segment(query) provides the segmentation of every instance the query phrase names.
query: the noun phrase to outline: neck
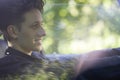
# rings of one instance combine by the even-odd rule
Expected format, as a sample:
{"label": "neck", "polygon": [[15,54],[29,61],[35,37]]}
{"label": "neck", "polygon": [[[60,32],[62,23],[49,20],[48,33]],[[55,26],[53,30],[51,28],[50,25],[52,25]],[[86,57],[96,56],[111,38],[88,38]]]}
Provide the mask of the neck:
{"label": "neck", "polygon": [[24,49],[17,45],[13,44],[9,42],[8,43],[8,47],[11,47],[21,52],[23,52],[23,53],[28,55],[31,56],[32,52],[32,51]]}

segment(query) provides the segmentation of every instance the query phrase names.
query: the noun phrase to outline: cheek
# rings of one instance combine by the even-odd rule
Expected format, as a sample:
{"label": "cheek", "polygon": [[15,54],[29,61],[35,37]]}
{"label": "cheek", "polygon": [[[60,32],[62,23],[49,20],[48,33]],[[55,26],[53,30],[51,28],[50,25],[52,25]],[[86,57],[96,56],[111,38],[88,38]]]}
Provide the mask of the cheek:
{"label": "cheek", "polygon": [[23,32],[18,36],[19,38],[19,40],[27,42],[28,40],[28,43],[31,38],[31,35],[29,33],[25,32],[23,34]]}
{"label": "cheek", "polygon": [[26,29],[21,32],[21,36],[25,38],[29,38],[33,35],[32,34],[31,35],[32,31]]}
{"label": "cheek", "polygon": [[32,30],[28,28],[24,29],[22,29],[20,35],[21,36],[19,36],[23,43],[24,40],[25,44],[27,44],[25,43],[29,44],[33,43],[35,36],[35,32]]}
{"label": "cheek", "polygon": [[19,40],[19,42],[23,45],[29,47],[33,47],[31,46],[35,44],[34,43],[33,38],[29,35],[25,35],[21,36],[21,38]]}
{"label": "cheek", "polygon": [[29,34],[30,35],[26,35],[25,34],[24,39],[26,39],[26,43],[28,41],[29,42],[33,42],[34,38],[34,36]]}

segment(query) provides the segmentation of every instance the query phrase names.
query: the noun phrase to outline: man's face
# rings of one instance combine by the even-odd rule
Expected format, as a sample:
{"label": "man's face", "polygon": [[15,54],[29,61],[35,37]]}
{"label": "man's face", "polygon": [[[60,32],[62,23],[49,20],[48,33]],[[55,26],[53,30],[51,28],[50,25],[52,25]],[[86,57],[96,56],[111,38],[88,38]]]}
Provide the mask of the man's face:
{"label": "man's face", "polygon": [[20,46],[18,47],[24,51],[29,51],[27,52],[32,51],[40,51],[42,49],[42,45],[41,41],[43,36],[45,36],[46,33],[45,32],[42,26],[42,18],[41,13],[40,11],[36,9],[33,9],[29,11],[30,12],[25,13],[24,18],[25,18],[24,22],[22,22],[20,31],[18,31],[18,33],[17,38],[18,36],[16,43],[17,41],[17,45]]}

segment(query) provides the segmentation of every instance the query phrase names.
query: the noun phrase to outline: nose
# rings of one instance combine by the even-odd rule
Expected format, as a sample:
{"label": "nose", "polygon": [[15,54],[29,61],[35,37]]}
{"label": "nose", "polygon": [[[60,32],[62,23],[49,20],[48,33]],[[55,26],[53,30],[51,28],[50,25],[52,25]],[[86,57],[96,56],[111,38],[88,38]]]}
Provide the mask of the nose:
{"label": "nose", "polygon": [[46,33],[44,29],[42,28],[41,27],[38,31],[37,35],[41,37],[44,36],[46,36]]}

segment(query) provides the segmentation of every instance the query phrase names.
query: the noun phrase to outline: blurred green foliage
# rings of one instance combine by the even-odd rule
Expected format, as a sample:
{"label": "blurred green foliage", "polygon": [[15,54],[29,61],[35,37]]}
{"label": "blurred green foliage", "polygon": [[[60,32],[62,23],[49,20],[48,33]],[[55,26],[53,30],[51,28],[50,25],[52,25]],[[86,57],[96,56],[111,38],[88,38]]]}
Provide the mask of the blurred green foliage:
{"label": "blurred green foliage", "polygon": [[119,47],[120,43],[119,32],[120,34],[119,22],[120,18],[119,17],[119,6],[116,0],[46,0],[46,3],[44,9],[44,15],[43,13],[44,19],[44,23],[45,21],[44,27],[46,31],[47,35],[44,40],[43,43],[44,48],[46,53],[53,53],[53,52],[65,54],[76,53],[81,53],[86,52],[92,50],[107,48]]}
{"label": "blurred green foliage", "polygon": [[43,61],[40,66],[33,64],[35,65],[27,66],[27,67],[24,72],[23,74],[15,74],[13,75],[11,74],[5,77],[0,77],[0,80],[72,80],[75,75],[75,73],[74,68],[77,61],[77,56],[76,58],[74,57],[75,58],[70,58],[65,60],[62,62],[56,59],[57,60],[52,61],[48,61],[47,63]]}

